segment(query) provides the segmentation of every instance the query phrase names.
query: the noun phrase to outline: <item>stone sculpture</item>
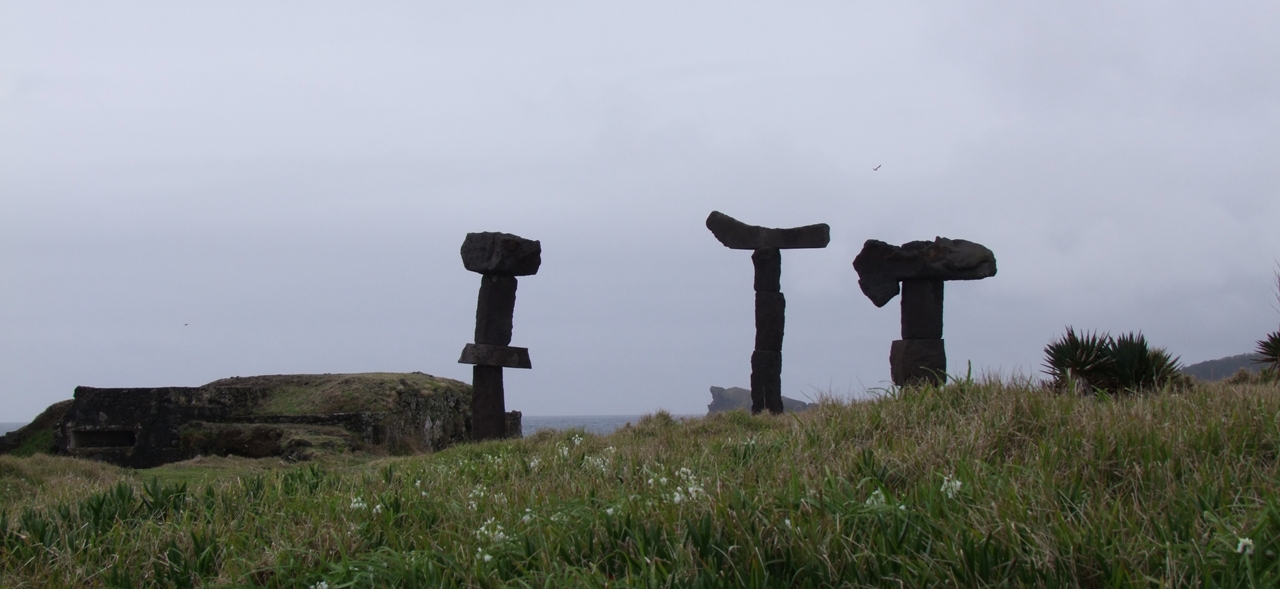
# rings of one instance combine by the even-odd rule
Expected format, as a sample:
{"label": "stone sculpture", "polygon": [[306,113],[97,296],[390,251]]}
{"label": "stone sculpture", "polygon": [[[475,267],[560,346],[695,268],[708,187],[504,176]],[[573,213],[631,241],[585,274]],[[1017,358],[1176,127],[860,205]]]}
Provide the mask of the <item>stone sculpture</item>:
{"label": "stone sculpture", "polygon": [[714,210],[706,220],[706,226],[721,243],[731,249],[753,250],[756,330],[755,349],[752,355],[751,391],[752,413],[758,413],[767,408],[771,413],[780,414],[784,409],[781,393],[782,346],[785,317],[785,299],[780,290],[781,260],[780,249],[825,248],[830,240],[830,229],[826,223],[786,229],[769,228],[749,225]]}
{"label": "stone sculpture", "polygon": [[953,280],[976,280],[996,275],[996,260],[991,250],[974,242],[936,237],[934,241],[912,241],[896,247],[877,240],[868,240],[852,264],[858,273],[860,289],[878,307],[882,307],[901,292],[901,339],[892,342],[890,358],[892,382],[899,386],[918,383],[942,383],[946,374],[946,360],[943,334],[943,282]]}
{"label": "stone sculpture", "polygon": [[520,435],[519,430],[508,431],[504,395],[502,367],[531,369],[528,349],[510,346],[518,276],[535,275],[540,265],[541,242],[504,233],[468,233],[460,250],[465,269],[482,274],[477,307],[474,342],[465,346],[458,363],[473,364],[472,403],[472,436],[474,440],[494,439]]}

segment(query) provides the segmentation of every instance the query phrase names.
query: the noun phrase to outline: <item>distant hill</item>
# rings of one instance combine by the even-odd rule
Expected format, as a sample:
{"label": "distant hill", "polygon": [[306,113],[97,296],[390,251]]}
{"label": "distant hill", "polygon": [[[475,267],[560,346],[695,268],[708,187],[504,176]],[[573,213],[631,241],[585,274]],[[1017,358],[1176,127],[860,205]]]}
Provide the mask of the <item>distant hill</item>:
{"label": "distant hill", "polygon": [[1231,376],[1243,368],[1255,373],[1260,372],[1262,365],[1255,362],[1260,357],[1256,354],[1241,354],[1197,363],[1185,367],[1180,370],[1182,374],[1193,376],[1199,379],[1208,381],[1224,379]]}

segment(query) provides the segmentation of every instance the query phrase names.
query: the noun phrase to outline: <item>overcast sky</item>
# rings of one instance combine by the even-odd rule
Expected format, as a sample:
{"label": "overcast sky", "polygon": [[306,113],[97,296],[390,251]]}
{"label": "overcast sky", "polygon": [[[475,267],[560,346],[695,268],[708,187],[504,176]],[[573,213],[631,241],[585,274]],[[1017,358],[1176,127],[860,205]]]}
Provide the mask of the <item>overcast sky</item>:
{"label": "overcast sky", "polygon": [[0,421],[26,421],[76,387],[193,386],[233,375],[415,370],[470,382],[470,368],[455,361],[472,336],[479,276],[463,269],[458,250],[467,231],[503,231],[542,241],[543,263],[538,275],[520,278],[512,345],[529,347],[534,369],[506,371],[507,407],[530,415],[702,413],[714,386],[747,386],[754,330],[751,253],[723,248],[703,225],[712,209],[764,226],[831,225],[828,249],[784,251],[782,288],[788,299],[782,392],[789,397],[861,396],[887,385],[889,343],[898,337],[898,300],[877,309],[860,293],[851,262],[867,238],[895,243],[941,236],[982,242],[998,256],[997,277],[947,284],[945,337],[951,371],[1039,374],[1043,346],[1070,326],[1116,332],[1138,330],[1188,363],[1246,352],[1280,322],[1274,291],[1280,234],[1280,6],[1273,2],[828,2],[82,3],[0,2]]}

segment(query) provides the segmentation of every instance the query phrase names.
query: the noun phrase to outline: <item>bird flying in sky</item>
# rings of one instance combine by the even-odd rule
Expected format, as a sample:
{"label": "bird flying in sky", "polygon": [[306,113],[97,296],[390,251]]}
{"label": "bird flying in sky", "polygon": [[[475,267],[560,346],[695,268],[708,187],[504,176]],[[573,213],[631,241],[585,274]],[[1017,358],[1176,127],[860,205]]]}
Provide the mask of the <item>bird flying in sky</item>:
{"label": "bird flying in sky", "polygon": [[878,171],[882,165],[877,165],[874,169],[873,167],[873,171]]}

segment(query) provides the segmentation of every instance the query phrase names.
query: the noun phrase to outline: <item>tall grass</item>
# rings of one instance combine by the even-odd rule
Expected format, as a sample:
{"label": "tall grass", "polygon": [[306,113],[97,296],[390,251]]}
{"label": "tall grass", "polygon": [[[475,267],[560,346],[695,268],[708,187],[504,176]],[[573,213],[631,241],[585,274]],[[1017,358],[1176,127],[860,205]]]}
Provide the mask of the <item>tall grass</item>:
{"label": "tall grass", "polygon": [[[29,491],[0,508],[0,586],[500,587],[569,586],[653,587],[998,586],[1275,586],[1280,583],[1280,491],[1276,461],[1280,440],[1280,391],[1274,386],[1206,385],[1183,391],[1120,397],[1059,395],[1030,385],[963,381],[940,388],[908,389],[874,402],[845,404],[827,401],[805,414],[755,417],[740,412],[681,422],[662,412],[606,438],[575,431],[458,447],[429,456],[384,459],[357,466],[311,464],[198,483],[174,469],[24,477]],[[13,457],[0,460],[0,485],[18,468],[70,470],[68,459],[37,458],[46,462],[38,468]]]}

